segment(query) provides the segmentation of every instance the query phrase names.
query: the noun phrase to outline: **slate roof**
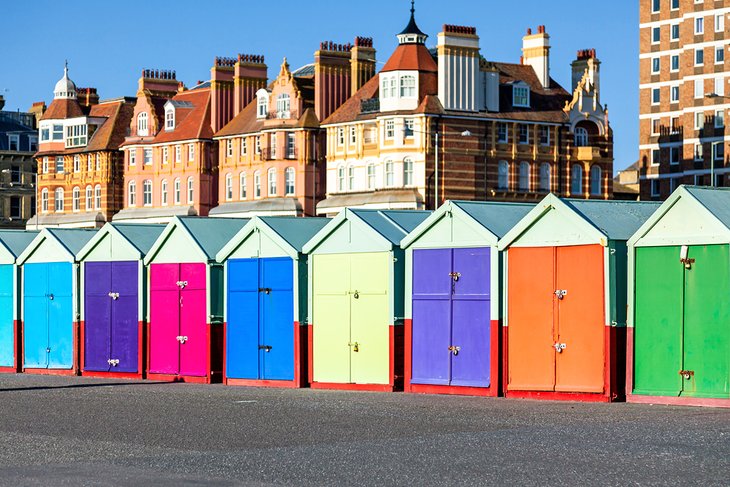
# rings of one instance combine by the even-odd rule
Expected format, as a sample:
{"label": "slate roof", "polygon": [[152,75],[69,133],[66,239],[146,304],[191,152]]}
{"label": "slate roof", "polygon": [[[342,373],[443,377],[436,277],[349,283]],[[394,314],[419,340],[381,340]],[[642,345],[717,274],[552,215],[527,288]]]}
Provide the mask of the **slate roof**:
{"label": "slate roof", "polygon": [[34,231],[12,230],[0,230],[0,245],[2,245],[16,258],[22,253],[37,235],[40,232]]}
{"label": "slate roof", "polygon": [[596,200],[561,199],[566,205],[584,218],[612,240],[628,240],[660,206],[661,202],[644,202],[622,201]]}
{"label": "slate roof", "polygon": [[150,250],[157,239],[164,230],[166,225],[160,224],[135,224],[111,223],[112,226],[124,236],[127,240],[144,255]]}
{"label": "slate roof", "polygon": [[58,228],[46,228],[45,230],[55,237],[67,250],[75,256],[84,246],[96,234],[97,230],[93,229],[80,229]]}
{"label": "slate roof", "polygon": [[295,249],[300,253],[304,245],[307,242],[326,225],[329,223],[330,219],[326,218],[277,217],[259,217],[262,221],[280,236]]}
{"label": "slate roof", "polygon": [[684,186],[687,192],[697,199],[702,205],[730,230],[730,188],[716,188],[693,186]]}
{"label": "slate roof", "polygon": [[349,211],[358,217],[370,226],[376,231],[395,245],[398,246],[403,238],[414,229],[432,213],[431,211],[399,210],[376,210],[350,209]]}
{"label": "slate roof", "polygon": [[531,203],[479,202],[481,201],[452,201],[451,203],[458,207],[487,229],[498,238],[502,237],[522,219],[535,205]]}
{"label": "slate roof", "polygon": [[200,246],[209,259],[215,259],[216,255],[250,219],[217,218],[197,217],[176,217],[179,221],[191,235]]}

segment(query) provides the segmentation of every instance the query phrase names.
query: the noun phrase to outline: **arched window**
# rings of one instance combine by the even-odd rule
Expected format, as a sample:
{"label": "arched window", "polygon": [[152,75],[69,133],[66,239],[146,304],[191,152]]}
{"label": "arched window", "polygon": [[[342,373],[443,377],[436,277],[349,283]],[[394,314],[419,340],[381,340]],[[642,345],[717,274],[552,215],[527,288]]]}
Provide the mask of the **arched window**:
{"label": "arched window", "polygon": [[277,97],[277,118],[289,118],[290,114],[290,96],[287,93],[281,94]]}
{"label": "arched window", "polygon": [[414,184],[413,173],[413,159],[406,157],[403,161],[403,186],[411,186]]}
{"label": "arched window", "polygon": [[530,163],[522,161],[519,165],[519,176],[518,187],[520,191],[530,191]]}
{"label": "arched window", "polygon": [[140,112],[137,117],[137,136],[147,136],[149,132],[148,131],[148,116],[147,112]]}
{"label": "arched window", "polygon": [[261,196],[261,176],[260,171],[255,171],[254,174],[254,197],[256,198],[260,198]]}
{"label": "arched window", "polygon": [[540,165],[540,180],[539,184],[541,192],[550,192],[551,188],[551,167],[549,163],[545,162]]}
{"label": "arched window", "polygon": [[394,165],[392,160],[386,160],[384,165],[385,165],[385,187],[391,187],[395,185],[394,178]]}
{"label": "arched window", "polygon": [[257,102],[257,118],[266,118],[268,111],[268,98],[265,96],[259,96]]}
{"label": "arched window", "polygon": [[416,80],[414,76],[410,75],[400,76],[400,98],[416,98]]}
{"label": "arched window", "polygon": [[245,172],[241,172],[239,176],[239,199],[243,200],[247,198],[247,177]]}
{"label": "arched window", "polygon": [[93,206],[93,190],[91,186],[90,185],[85,188],[85,207],[86,211],[92,210]]}
{"label": "arched window", "polygon": [[498,164],[498,189],[502,189],[504,190],[509,189],[509,162],[502,160]]}
{"label": "arched window", "polygon": [[601,195],[602,193],[601,189],[602,183],[602,172],[601,168],[597,165],[593,165],[590,170],[590,191],[591,195]]}
{"label": "arched window", "polygon": [[63,188],[57,188],[55,191],[55,211],[58,212],[62,212],[64,209],[64,192]]}
{"label": "arched window", "polygon": [[95,197],[95,209],[98,210],[101,208],[102,192],[101,185],[97,184],[94,189]]}
{"label": "arched window", "polygon": [[194,181],[193,177],[189,177],[187,181],[187,203],[189,204],[193,204],[194,202]]}
{"label": "arched window", "polygon": [[339,165],[337,169],[337,191],[341,191],[340,192],[345,190],[345,169],[344,165]]}
{"label": "arched window", "polygon": [[276,169],[274,168],[270,168],[267,173],[268,187],[268,196],[275,196],[277,192]]}
{"label": "arched window", "polygon": [[225,178],[225,197],[227,201],[228,201],[232,200],[233,196],[233,187],[232,174],[228,173]]}
{"label": "arched window", "polygon": [[575,146],[579,147],[588,146],[588,132],[586,128],[582,127],[576,127],[574,132]]}
{"label": "arched window", "polygon": [[288,167],[285,171],[285,195],[295,195],[295,171],[293,167]]}
{"label": "arched window", "polygon": [[581,195],[583,192],[583,167],[579,164],[574,164],[571,168],[571,195]]}
{"label": "arched window", "polygon": [[374,163],[368,163],[367,166],[367,185],[368,189],[375,189],[375,167]]}
{"label": "arched window", "polygon": [[72,193],[72,203],[73,211],[77,213],[80,209],[80,188],[78,187],[74,187]]}
{"label": "arched window", "polygon": [[[132,207],[136,206],[136,181],[133,180],[128,183],[128,207]],[[90,207],[90,201],[87,202],[87,209],[91,208]],[[90,194],[90,187],[86,189]]]}
{"label": "arched window", "polygon": [[177,205],[181,204],[181,182],[179,178],[174,179],[174,204]]}
{"label": "arched window", "polygon": [[173,108],[170,108],[165,111],[165,129],[166,131],[173,130],[175,127],[175,112]]}
{"label": "arched window", "polygon": [[49,193],[47,188],[44,188],[41,193],[41,210],[44,214],[48,212],[48,207]]}
{"label": "arched window", "polygon": [[161,180],[161,205],[166,206],[168,205],[168,184],[166,179]]}
{"label": "arched window", "polygon": [[144,180],[143,185],[143,206],[152,206],[152,180]]}
{"label": "arched window", "polygon": [[353,165],[349,165],[351,166],[348,166],[348,189],[352,191],[353,189],[354,191],[355,183],[355,169]]}

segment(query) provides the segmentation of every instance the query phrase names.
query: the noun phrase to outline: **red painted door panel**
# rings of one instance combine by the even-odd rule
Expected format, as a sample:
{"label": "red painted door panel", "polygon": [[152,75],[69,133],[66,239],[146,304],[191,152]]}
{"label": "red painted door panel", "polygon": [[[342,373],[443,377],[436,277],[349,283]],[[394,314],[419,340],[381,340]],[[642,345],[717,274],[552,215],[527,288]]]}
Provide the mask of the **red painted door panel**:
{"label": "red painted door panel", "polygon": [[180,348],[180,374],[191,376],[206,376],[208,367],[208,345],[206,305],[206,264],[180,264],[180,279],[183,284],[180,294],[180,334],[182,338],[182,344]]}

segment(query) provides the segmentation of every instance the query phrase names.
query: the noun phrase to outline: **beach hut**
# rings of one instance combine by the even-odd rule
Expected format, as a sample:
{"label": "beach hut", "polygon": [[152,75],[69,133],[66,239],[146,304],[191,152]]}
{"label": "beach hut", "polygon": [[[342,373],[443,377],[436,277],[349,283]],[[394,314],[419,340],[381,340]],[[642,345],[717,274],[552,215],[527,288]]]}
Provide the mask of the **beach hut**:
{"label": "beach hut", "polygon": [[309,333],[310,361],[309,372],[310,386],[314,388],[328,388],[391,391],[402,387],[403,369],[403,302],[404,258],[400,243],[407,234],[428,217],[430,211],[344,209],[308,242],[303,249],[309,256]]}
{"label": "beach hut", "polygon": [[78,351],[79,305],[78,264],[75,255],[95,234],[97,230],[54,228],[46,228],[41,231],[18,257],[17,263],[22,266],[22,305],[23,371],[33,373],[64,374],[77,375],[79,366]]}
{"label": "beach hut", "polygon": [[550,193],[499,241],[498,248],[506,253],[505,291],[507,300],[506,325],[503,329],[505,396],[512,397],[593,401],[623,400],[625,380],[626,280],[627,240],[658,207],[658,203],[562,199]]}
{"label": "beach hut", "polygon": [[21,269],[16,263],[17,258],[36,236],[38,232],[17,230],[0,230],[0,372],[19,372],[21,367],[20,358],[20,295]]}
{"label": "beach hut", "polygon": [[730,407],[730,189],[687,186],[680,186],[629,240],[629,304],[627,400],[633,402],[718,406]]}
{"label": "beach hut", "polygon": [[301,253],[303,245],[330,221],[324,218],[267,217],[253,217],[217,255],[217,261],[224,265],[225,288],[224,317],[224,383],[234,385],[249,385],[287,387],[301,387],[307,384],[306,366],[307,348],[307,256]]}
{"label": "beach hut", "polygon": [[175,217],[165,228],[145,257],[144,264],[148,266],[149,283],[147,377],[151,379],[209,383],[222,381],[223,304],[223,267],[215,261],[216,255],[249,220],[243,219],[192,217]]}
{"label": "beach hut", "polygon": [[405,237],[400,245],[405,251],[405,391],[410,392],[485,395],[496,396],[499,392],[499,352],[501,317],[501,256],[496,247],[499,239],[533,208],[535,204],[515,203],[448,201]]}
{"label": "beach hut", "polygon": [[80,265],[81,304],[80,309],[81,374],[102,377],[143,378],[145,295],[146,269],[141,261],[164,229],[164,225],[107,223],[96,234],[78,253],[76,257]]}

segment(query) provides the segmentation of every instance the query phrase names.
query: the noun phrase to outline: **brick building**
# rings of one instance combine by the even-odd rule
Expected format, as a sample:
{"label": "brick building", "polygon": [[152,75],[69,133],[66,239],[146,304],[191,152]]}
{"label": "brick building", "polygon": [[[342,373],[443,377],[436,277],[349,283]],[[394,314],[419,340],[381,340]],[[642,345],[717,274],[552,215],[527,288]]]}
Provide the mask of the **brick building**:
{"label": "brick building", "polygon": [[600,102],[600,63],[594,50],[581,50],[572,65],[572,88],[568,92],[550,77],[550,39],[543,25],[523,38],[522,60],[519,64],[487,61],[481,54],[475,27],[445,25],[434,51],[425,47],[427,35],[418,29],[412,8],[410,22],[398,36],[399,45],[378,74],[321,124],[327,129],[327,197],[317,206],[317,214],[333,214],[345,207],[424,209],[433,207],[447,199],[536,201],[551,191],[564,196],[584,198],[611,198],[612,191],[613,142],[607,111]]}
{"label": "brick building", "polygon": [[79,88],[69,79],[67,66],[62,79],[55,85],[53,101],[39,120],[39,145],[36,157],[39,191],[38,214],[26,224],[28,228],[36,228],[36,219],[39,227],[100,227],[111,218],[122,206],[123,178],[123,154],[119,149],[128,126],[135,100],[126,97],[100,101],[95,88]]}
{"label": "brick building", "polygon": [[727,57],[730,40],[727,27],[730,13],[730,3],[726,0],[640,0],[640,120],[639,157],[640,191],[642,199],[664,199],[680,184],[729,186],[730,182],[728,159],[728,135],[726,127],[726,114],[730,106],[728,92],[729,73]]}

